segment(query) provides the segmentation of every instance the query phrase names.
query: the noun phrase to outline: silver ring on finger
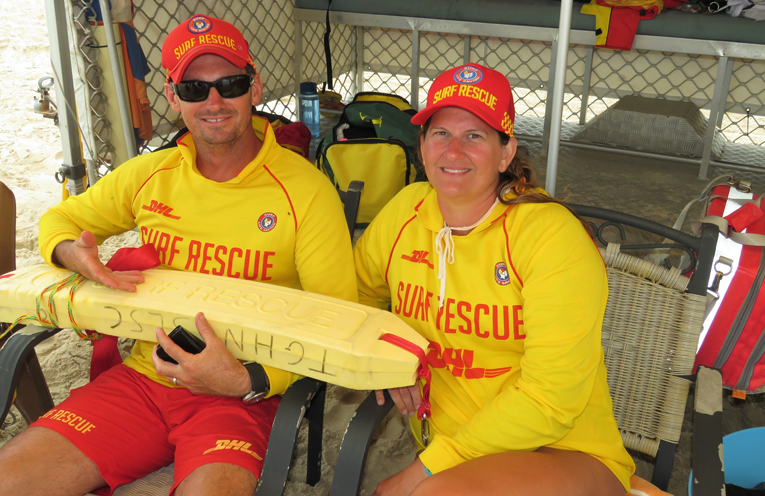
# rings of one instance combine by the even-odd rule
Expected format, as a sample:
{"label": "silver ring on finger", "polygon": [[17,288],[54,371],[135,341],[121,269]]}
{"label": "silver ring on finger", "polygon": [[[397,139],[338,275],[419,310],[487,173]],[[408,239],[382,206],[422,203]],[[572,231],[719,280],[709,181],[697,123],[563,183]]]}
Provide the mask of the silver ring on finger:
{"label": "silver ring on finger", "polygon": [[178,385],[177,382],[177,378],[174,377],[170,380],[172,380],[173,384],[177,386]]}

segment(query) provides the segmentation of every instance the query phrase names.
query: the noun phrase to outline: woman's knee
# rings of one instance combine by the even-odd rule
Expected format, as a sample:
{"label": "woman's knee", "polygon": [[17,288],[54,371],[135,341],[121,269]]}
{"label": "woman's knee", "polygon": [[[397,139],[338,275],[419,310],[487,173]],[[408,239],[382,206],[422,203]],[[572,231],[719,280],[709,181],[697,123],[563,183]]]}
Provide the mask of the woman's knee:
{"label": "woman's knee", "polygon": [[411,496],[437,496],[478,494],[483,495],[524,496],[553,495],[566,493],[571,494],[614,496],[622,496],[626,492],[618,479],[602,462],[584,453],[543,448],[534,452],[514,452],[489,455],[468,461],[427,478],[418,484]]}
{"label": "woman's knee", "polygon": [[409,496],[430,496],[435,495],[442,496],[446,496],[450,494],[455,494],[453,488],[450,489],[449,484],[445,482],[446,477],[444,473],[440,473],[423,479],[415,488]]}

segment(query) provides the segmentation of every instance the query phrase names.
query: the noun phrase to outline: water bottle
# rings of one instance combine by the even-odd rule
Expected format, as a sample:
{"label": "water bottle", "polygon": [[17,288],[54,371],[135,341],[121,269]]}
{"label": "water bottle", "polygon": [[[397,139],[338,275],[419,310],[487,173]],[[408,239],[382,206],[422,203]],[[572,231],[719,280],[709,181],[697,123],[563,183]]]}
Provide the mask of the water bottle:
{"label": "water bottle", "polygon": [[300,122],[304,123],[310,131],[313,138],[320,136],[320,128],[319,97],[317,91],[317,87],[316,83],[310,82],[304,82],[300,84],[300,92],[298,96],[298,115]]}

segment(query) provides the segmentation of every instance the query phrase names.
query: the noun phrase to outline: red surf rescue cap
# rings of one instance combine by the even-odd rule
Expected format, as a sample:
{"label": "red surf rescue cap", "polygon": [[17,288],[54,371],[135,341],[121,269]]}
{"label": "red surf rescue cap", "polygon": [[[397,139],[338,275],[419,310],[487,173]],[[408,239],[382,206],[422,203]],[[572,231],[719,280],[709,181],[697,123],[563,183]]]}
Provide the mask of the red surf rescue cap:
{"label": "red surf rescue cap", "polygon": [[249,52],[248,44],[239,30],[231,24],[223,20],[203,15],[197,14],[171,31],[165,40],[162,49],[162,66],[166,69],[169,79],[176,83],[180,82],[184,72],[190,63],[197,57],[204,54],[213,54],[221,56],[239,68],[249,65],[256,69]]}
{"label": "red surf rescue cap", "polygon": [[499,72],[475,63],[471,63],[454,68],[439,75],[429,89],[426,107],[411,118],[411,122],[418,125],[424,125],[431,116],[440,109],[447,107],[458,107],[473,113],[493,128],[512,137],[515,114],[512,91],[507,78]]}

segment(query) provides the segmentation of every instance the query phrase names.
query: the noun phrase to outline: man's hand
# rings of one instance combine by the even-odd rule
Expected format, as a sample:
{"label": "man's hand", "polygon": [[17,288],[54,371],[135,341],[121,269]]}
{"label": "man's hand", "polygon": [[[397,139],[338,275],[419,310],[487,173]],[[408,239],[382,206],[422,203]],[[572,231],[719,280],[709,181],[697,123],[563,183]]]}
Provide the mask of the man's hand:
{"label": "man's hand", "polygon": [[156,328],[156,335],[160,345],[178,364],[167,362],[159,358],[156,353],[156,345],[152,354],[152,360],[158,373],[171,379],[176,378],[176,384],[184,386],[195,394],[240,397],[251,391],[251,379],[246,369],[233,355],[226,347],[224,343],[215,333],[201,312],[196,315],[196,326],[207,347],[197,355],[187,353],[174,343],[161,328]]}
{"label": "man's hand", "polygon": [[95,235],[88,231],[83,231],[78,239],[71,241],[62,241],[54,248],[53,261],[69,270],[76,272],[88,279],[110,288],[131,292],[136,292],[136,284],[143,283],[144,279],[140,271],[114,271],[103,264],[98,257],[98,248]]}
{"label": "man's hand", "polygon": [[[402,415],[409,415],[411,418],[415,416],[422,400],[420,389],[418,383],[412,386],[390,389],[388,391],[397,408]],[[384,394],[382,390],[376,390],[375,392],[378,405],[384,405]]]}
{"label": "man's hand", "polygon": [[377,487],[372,496],[402,496],[409,495],[421,481],[427,478],[427,474],[424,466],[418,458],[400,472],[382,481]]}

